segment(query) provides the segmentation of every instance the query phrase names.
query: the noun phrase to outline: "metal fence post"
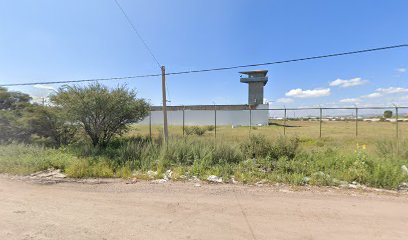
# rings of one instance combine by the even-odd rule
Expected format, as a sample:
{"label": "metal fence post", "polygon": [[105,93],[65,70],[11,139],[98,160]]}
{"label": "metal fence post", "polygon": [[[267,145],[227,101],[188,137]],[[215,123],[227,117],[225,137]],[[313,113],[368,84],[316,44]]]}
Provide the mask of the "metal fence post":
{"label": "metal fence post", "polygon": [[398,142],[399,138],[399,122],[398,124],[399,116],[399,108],[397,107],[395,107],[396,113],[396,138]]}
{"label": "metal fence post", "polygon": [[152,119],[151,110],[150,108],[149,115],[149,135],[151,141],[152,138]]}
{"label": "metal fence post", "polygon": [[252,109],[250,104],[249,106],[249,135],[251,135],[252,121]]}
{"label": "metal fence post", "polygon": [[285,106],[284,113],[284,124],[283,129],[284,131],[284,135],[286,135],[286,128],[287,114],[287,110]]}
{"label": "metal fence post", "polygon": [[214,107],[214,137],[217,138],[217,109],[215,104]]}
{"label": "metal fence post", "polygon": [[320,123],[319,128],[320,126],[319,135],[320,139],[322,136],[322,109],[320,106],[320,116],[319,120],[320,118]]}
{"label": "metal fence post", "polygon": [[395,105],[396,115],[396,137],[397,151],[397,155],[399,155],[399,122],[398,124],[399,116],[399,110],[398,112],[399,108],[396,106]]}
{"label": "metal fence post", "polygon": [[183,106],[182,113],[182,124],[183,138],[185,135],[185,106]]}
{"label": "metal fence post", "polygon": [[355,113],[356,114],[355,121],[356,127],[355,132],[356,130],[355,134],[357,138],[358,134],[358,109],[356,106]]}

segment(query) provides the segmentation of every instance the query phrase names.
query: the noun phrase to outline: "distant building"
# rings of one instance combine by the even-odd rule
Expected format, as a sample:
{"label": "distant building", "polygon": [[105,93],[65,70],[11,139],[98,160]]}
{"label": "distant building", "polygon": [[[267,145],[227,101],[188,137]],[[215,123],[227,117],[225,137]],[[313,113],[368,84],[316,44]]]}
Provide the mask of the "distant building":
{"label": "distant building", "polygon": [[[216,117],[217,125],[241,125],[243,126],[268,125],[269,112],[268,108],[269,104],[263,104],[264,94],[264,87],[268,81],[267,70],[257,70],[253,71],[239,72],[245,76],[241,77],[240,82],[248,84],[248,104],[232,105],[197,105],[175,106],[168,106],[168,125],[195,125],[214,125]],[[163,115],[161,106],[152,106],[150,115],[138,124],[149,125],[150,123],[153,125],[159,125],[163,124]]]}

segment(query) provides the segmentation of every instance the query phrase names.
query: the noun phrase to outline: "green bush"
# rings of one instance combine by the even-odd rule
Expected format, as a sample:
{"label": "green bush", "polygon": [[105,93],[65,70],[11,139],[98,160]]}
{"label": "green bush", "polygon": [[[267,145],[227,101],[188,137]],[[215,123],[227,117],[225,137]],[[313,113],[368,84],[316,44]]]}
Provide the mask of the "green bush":
{"label": "green bush", "polygon": [[186,135],[190,135],[203,136],[208,129],[207,127],[191,126],[186,126],[184,131]]}
{"label": "green bush", "polygon": [[273,160],[277,160],[281,157],[286,157],[289,159],[293,159],[298,152],[299,148],[299,140],[296,138],[292,138],[280,137],[275,140],[271,140],[261,135],[251,135],[249,139],[241,144],[241,148],[244,155],[248,158],[268,158]]}
{"label": "green bush", "polygon": [[215,126],[213,125],[209,125],[204,128],[208,131],[214,131],[215,130]]}

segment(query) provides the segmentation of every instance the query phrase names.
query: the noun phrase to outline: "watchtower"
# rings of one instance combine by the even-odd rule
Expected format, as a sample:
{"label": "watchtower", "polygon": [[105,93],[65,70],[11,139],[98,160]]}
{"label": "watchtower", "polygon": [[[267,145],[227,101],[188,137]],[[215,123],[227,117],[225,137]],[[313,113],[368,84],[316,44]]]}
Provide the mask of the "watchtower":
{"label": "watchtower", "polygon": [[240,81],[240,82],[244,83],[248,83],[248,105],[256,105],[263,104],[264,92],[264,87],[268,81],[268,77],[267,76],[268,70],[256,70],[252,71],[248,71],[240,72],[240,74],[248,75],[245,77],[241,76]]}

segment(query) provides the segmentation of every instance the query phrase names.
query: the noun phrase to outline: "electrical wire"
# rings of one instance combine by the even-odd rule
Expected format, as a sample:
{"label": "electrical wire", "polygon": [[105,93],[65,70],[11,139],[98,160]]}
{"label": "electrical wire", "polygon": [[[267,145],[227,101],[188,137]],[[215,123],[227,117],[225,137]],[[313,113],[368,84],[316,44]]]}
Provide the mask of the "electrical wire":
{"label": "electrical wire", "polygon": [[150,48],[147,44],[146,42],[138,31],[137,29],[125,11],[117,0],[114,0],[116,4],[123,14],[127,21],[131,27],[143,44],[148,51],[159,67],[160,69],[161,65],[158,60],[155,56]]}
{"label": "electrical wire", "polygon": [[179,72],[169,73],[165,75],[176,75],[192,73],[208,72],[215,71],[229,70],[234,69],[252,67],[271,65],[287,63],[302,61],[312,60],[324,58],[334,57],[348,55],[364,53],[391,49],[404,47],[408,47],[408,44],[400,44],[402,45],[397,45],[377,48],[367,49],[355,51],[339,53],[324,55],[310,57],[279,61],[264,63],[253,64],[245,65],[232,66],[228,67],[224,67],[208,69],[196,70]]}
{"label": "electrical wire", "polygon": [[154,77],[161,76],[161,74],[151,74],[147,75],[140,75],[132,76],[120,77],[102,78],[86,79],[76,80],[58,81],[38,82],[26,83],[6,84],[0,84],[0,86],[4,87],[15,86],[26,86],[44,84],[62,84],[71,83],[90,82],[104,81],[123,80],[141,78]]}
{"label": "electrical wire", "polygon": [[[402,44],[400,45],[388,46],[384,47],[368,49],[346,52],[315,56],[288,60],[284,60],[272,62],[243,65],[206,69],[186,71],[176,72],[170,72],[165,75],[177,75],[186,74],[207,72],[228,70],[242,68],[246,68],[251,67],[272,65],[288,63],[304,61],[326,58],[365,53],[370,52],[386,50],[405,47],[408,47],[408,44]],[[103,81],[107,81],[120,80],[140,78],[154,77],[161,76],[161,74],[149,74],[145,75],[141,75],[120,77],[103,78],[87,79],[78,80],[60,81],[40,82],[26,83],[4,84],[0,84],[0,86],[6,87],[9,86],[22,86],[42,84],[54,84],[77,83],[82,82]]]}

